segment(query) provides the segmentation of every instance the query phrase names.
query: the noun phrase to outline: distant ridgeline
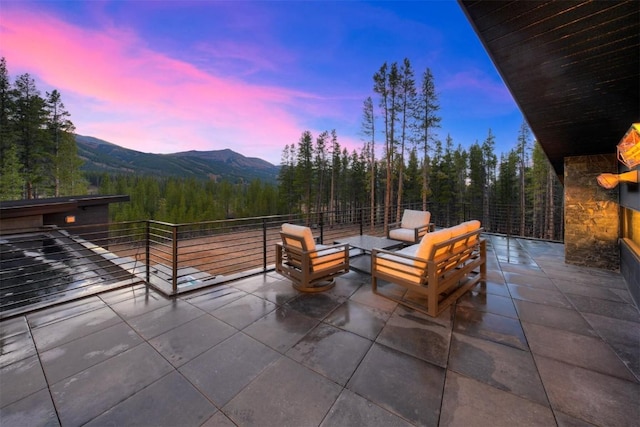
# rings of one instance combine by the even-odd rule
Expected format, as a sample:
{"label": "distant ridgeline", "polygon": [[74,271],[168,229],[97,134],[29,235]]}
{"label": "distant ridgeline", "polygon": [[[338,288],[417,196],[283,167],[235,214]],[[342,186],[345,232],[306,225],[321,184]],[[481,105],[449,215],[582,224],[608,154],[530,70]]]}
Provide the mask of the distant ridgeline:
{"label": "distant ridgeline", "polygon": [[279,167],[261,159],[255,158],[248,158],[229,149],[210,151],[191,151],[168,154],[158,154],[146,153],[128,149],[93,137],[76,135],[78,154],[84,162],[81,168],[90,176],[106,173],[111,174],[126,174],[149,175],[160,177],[179,177],[218,181],[228,181],[232,183],[250,182],[257,179],[264,183],[276,184],[279,171]]}

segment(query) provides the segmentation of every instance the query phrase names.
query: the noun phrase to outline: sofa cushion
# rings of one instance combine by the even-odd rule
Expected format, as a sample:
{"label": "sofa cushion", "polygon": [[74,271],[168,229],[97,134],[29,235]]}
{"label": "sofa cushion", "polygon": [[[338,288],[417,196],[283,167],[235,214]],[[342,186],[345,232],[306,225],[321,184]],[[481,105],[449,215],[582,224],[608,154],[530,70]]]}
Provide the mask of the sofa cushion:
{"label": "sofa cushion", "polygon": [[[307,251],[311,251],[315,250],[315,243],[310,227],[301,226],[287,223],[283,223],[282,226],[282,232],[298,237],[303,237]],[[297,241],[292,241],[288,243],[292,245],[290,246],[301,248]]]}
{"label": "sofa cushion", "polygon": [[416,252],[416,257],[428,260],[432,260],[436,257],[442,253],[446,252],[446,248],[439,250],[438,253],[432,254],[434,245],[445,241],[451,238],[451,230],[448,228],[439,230],[425,234],[420,243]]}
{"label": "sofa cushion", "polygon": [[414,229],[429,224],[430,220],[430,211],[421,211],[405,209],[403,213],[401,224],[401,228]]}
{"label": "sofa cushion", "polygon": [[478,220],[472,220],[462,223],[465,224],[467,227],[467,232],[475,231],[476,230],[480,228],[481,224],[482,223]]}
{"label": "sofa cushion", "polygon": [[[451,232],[451,238],[454,238],[465,234],[468,232],[468,228],[466,224],[465,223],[461,223],[461,224],[448,228]],[[457,241],[454,245],[454,250],[456,250],[463,246],[465,246],[467,242],[466,239],[464,239]]]}
{"label": "sofa cushion", "polygon": [[[392,254],[381,254],[376,259],[376,270],[397,277],[401,278],[415,284],[419,284],[426,268],[426,263],[423,262],[419,263],[403,257]],[[408,247],[396,252],[409,256],[415,257],[419,245],[416,244]]]}
{"label": "sofa cushion", "polygon": [[450,230],[451,234],[451,238],[454,238],[459,236],[468,232],[468,228],[466,224],[463,223],[458,225],[447,228]]}
{"label": "sofa cushion", "polygon": [[[472,220],[464,223],[463,223],[467,228],[467,232],[472,232],[478,230],[481,226],[481,222],[477,220]],[[469,245],[471,245],[475,244],[478,240],[478,236],[473,236],[473,237],[469,239]]]}

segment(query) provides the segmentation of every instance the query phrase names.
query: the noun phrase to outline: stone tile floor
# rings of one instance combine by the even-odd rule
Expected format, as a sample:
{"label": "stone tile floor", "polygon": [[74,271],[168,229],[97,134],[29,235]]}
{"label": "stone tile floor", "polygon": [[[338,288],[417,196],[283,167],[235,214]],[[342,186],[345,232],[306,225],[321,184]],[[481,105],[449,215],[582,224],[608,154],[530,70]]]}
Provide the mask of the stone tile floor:
{"label": "stone tile floor", "polygon": [[170,300],[143,285],[117,290],[0,322],[0,424],[4,426],[135,426],[449,426],[536,426],[637,426],[640,419],[640,316],[619,274],[565,265],[562,244],[489,236],[488,282],[462,297],[457,304],[435,319],[399,306],[370,292],[370,276],[353,271],[340,278],[332,291],[319,294],[301,294],[275,273],[268,273]]}

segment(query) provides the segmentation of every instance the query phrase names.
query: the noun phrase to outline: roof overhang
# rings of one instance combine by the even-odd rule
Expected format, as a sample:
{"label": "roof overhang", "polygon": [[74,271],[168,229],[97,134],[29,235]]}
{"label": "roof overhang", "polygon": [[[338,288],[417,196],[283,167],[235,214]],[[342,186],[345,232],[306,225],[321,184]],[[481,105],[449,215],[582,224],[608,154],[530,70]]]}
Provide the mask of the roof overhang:
{"label": "roof overhang", "polygon": [[522,112],[532,131],[561,180],[563,180],[564,157],[616,153],[616,146],[632,124],[640,120],[640,4],[636,1],[513,1],[459,0],[461,6]]}
{"label": "roof overhang", "polygon": [[107,205],[111,203],[128,202],[131,198],[127,195],[117,195],[95,196],[79,196],[55,198],[35,199],[28,199],[12,201],[8,201],[0,203],[0,218],[4,219],[21,217],[33,215],[43,215],[67,212],[80,208],[99,205]]}

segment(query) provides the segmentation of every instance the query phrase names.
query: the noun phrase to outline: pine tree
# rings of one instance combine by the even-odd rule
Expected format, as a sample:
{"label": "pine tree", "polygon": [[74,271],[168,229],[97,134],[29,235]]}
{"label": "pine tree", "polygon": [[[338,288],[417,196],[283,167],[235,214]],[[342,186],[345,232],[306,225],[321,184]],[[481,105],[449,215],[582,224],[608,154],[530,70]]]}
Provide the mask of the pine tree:
{"label": "pine tree", "polygon": [[366,156],[368,160],[369,176],[370,212],[370,223],[371,231],[373,232],[375,224],[375,203],[376,199],[375,194],[376,184],[376,176],[375,143],[375,117],[372,98],[368,96],[363,105],[362,132],[366,138],[365,148]]}
{"label": "pine tree", "polygon": [[[470,205],[470,217],[474,219],[479,219],[483,218],[484,207],[483,207],[486,184],[486,169],[484,165],[484,159],[483,150],[477,141],[469,147],[469,183],[467,195],[467,200]],[[489,225],[486,223],[485,227]]]}
{"label": "pine tree", "polygon": [[295,170],[295,144],[287,145],[284,148],[281,158],[280,169],[278,177],[279,189],[280,187],[279,197],[282,208],[285,212],[293,213],[296,202],[296,195],[294,190]]}
{"label": "pine tree", "polygon": [[337,134],[334,128],[331,133],[331,179],[329,199],[329,209],[330,213],[329,218],[329,224],[332,226],[335,220],[337,201],[337,195],[336,190],[338,175],[339,175],[340,153],[341,149],[337,139]]}
{"label": "pine tree", "polygon": [[327,141],[329,135],[327,131],[323,131],[316,139],[316,144],[313,150],[314,154],[314,163],[316,187],[315,191],[316,193],[315,212],[321,212],[325,203],[325,176],[327,172],[328,162],[326,157]]}
{"label": "pine tree", "polygon": [[432,129],[440,127],[441,118],[438,114],[440,107],[433,77],[430,68],[427,68],[423,75],[421,90],[418,95],[416,114],[418,133],[417,137],[423,153],[423,166],[422,175],[423,179],[422,186],[422,198],[423,210],[427,210],[427,200],[430,194],[428,178],[430,172],[428,169],[430,163],[428,159],[429,153],[429,143],[436,137]]}
{"label": "pine tree", "polygon": [[301,199],[303,206],[302,212],[310,213],[312,204],[312,179],[311,179],[313,172],[313,138],[310,131],[304,131],[298,143],[297,162],[295,178],[295,186],[301,190]]}
{"label": "pine tree", "polygon": [[384,135],[385,139],[384,146],[386,181],[386,186],[384,196],[384,217],[383,221],[384,233],[387,234],[389,225],[389,214],[391,198],[391,167],[393,152],[392,148],[393,144],[393,127],[391,123],[393,119],[393,103],[390,99],[390,93],[388,81],[389,80],[387,63],[385,62],[378,71],[373,75],[374,85],[374,92],[380,96],[379,102],[379,106],[381,110],[384,126]]}
{"label": "pine tree", "polygon": [[13,117],[15,110],[15,91],[12,89],[5,59],[3,56],[0,60],[0,160],[6,156],[5,151],[11,148],[15,149],[16,139],[14,128]]}
{"label": "pine tree", "polygon": [[26,199],[35,198],[39,190],[38,185],[42,183],[42,178],[45,174],[46,155],[45,136],[43,130],[45,119],[44,101],[41,97],[32,77],[28,73],[20,76],[15,80],[16,100],[16,117],[18,152],[22,170],[23,178],[26,184]]}
{"label": "pine tree", "polygon": [[519,179],[518,175],[519,159],[519,154],[517,150],[512,150],[506,155],[502,154],[499,166],[499,174],[497,179],[496,194],[499,204],[505,206],[507,211],[501,215],[503,223],[499,224],[501,233],[513,234],[514,215],[515,213],[513,207],[517,206],[519,198]]}
{"label": "pine tree", "polygon": [[497,158],[494,152],[495,142],[495,137],[490,128],[487,137],[482,145],[482,153],[483,159],[482,164],[485,170],[484,178],[483,199],[483,223],[490,226],[490,210],[491,192],[492,188],[495,183],[496,176]]}
{"label": "pine tree", "polygon": [[421,187],[421,170],[416,147],[413,147],[409,153],[408,163],[406,169],[406,179],[404,180],[405,186],[405,201],[412,205],[421,201],[422,188]]}
{"label": "pine tree", "polygon": [[525,181],[525,174],[527,159],[527,150],[529,146],[529,129],[527,123],[523,122],[520,128],[518,138],[519,171],[519,180],[520,184],[519,188],[520,228],[520,235],[525,236],[526,218],[526,204]]}
{"label": "pine tree", "polygon": [[378,72],[374,74],[374,91],[380,95],[379,105],[382,111],[382,115],[384,119],[385,137],[385,145],[384,150],[385,158],[386,184],[384,204],[384,230],[385,234],[388,232],[392,197],[393,169],[396,147],[396,130],[395,126],[398,119],[398,102],[401,91],[401,78],[397,63],[393,63],[387,73],[387,65],[385,62]]}
{"label": "pine tree", "polygon": [[468,153],[463,149],[461,145],[458,145],[458,148],[453,153],[453,171],[454,175],[453,184],[453,195],[454,211],[457,216],[456,222],[461,222],[465,220],[463,208],[463,203],[466,197],[466,191],[468,175]]}
{"label": "pine tree", "polygon": [[50,172],[54,196],[58,197],[62,195],[86,194],[86,182],[82,176],[80,169],[82,162],[77,153],[77,148],[74,135],[75,127],[69,119],[70,115],[62,102],[60,93],[54,89],[51,93],[47,92],[45,103],[45,111],[47,115],[47,133],[49,145]]}
{"label": "pine tree", "polygon": [[400,73],[399,91],[397,108],[401,127],[400,132],[398,167],[397,198],[397,202],[396,223],[401,221],[404,179],[405,157],[405,148],[408,138],[407,132],[411,122],[411,117],[414,113],[416,100],[416,94],[414,74],[409,60],[405,57]]}
{"label": "pine tree", "polygon": [[21,199],[24,182],[20,172],[20,164],[18,156],[18,150],[14,145],[10,145],[7,149],[4,150],[4,154],[1,159],[0,188],[0,200],[16,200]]}

